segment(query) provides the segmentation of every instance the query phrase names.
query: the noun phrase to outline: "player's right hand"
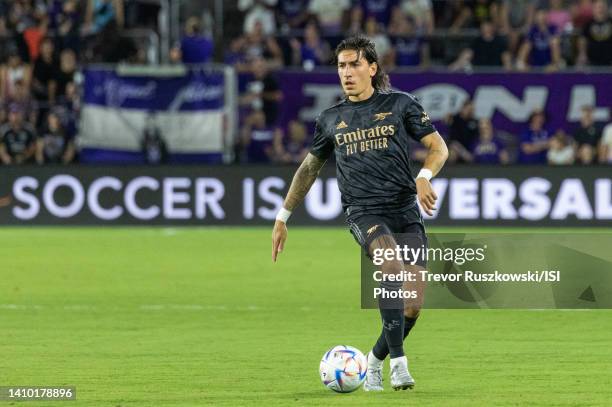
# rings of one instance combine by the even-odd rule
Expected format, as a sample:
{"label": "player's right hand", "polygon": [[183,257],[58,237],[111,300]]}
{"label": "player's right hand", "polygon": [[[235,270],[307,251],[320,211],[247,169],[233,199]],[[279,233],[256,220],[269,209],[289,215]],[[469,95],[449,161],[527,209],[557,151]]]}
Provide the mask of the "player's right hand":
{"label": "player's right hand", "polygon": [[278,254],[283,251],[285,242],[287,238],[287,228],[285,223],[276,219],[274,226],[272,236],[272,258],[273,262],[276,262]]}
{"label": "player's right hand", "polygon": [[427,179],[423,178],[416,178],[417,197],[422,209],[430,216],[432,216],[435,209],[435,203],[437,199],[437,196],[431,184]]}

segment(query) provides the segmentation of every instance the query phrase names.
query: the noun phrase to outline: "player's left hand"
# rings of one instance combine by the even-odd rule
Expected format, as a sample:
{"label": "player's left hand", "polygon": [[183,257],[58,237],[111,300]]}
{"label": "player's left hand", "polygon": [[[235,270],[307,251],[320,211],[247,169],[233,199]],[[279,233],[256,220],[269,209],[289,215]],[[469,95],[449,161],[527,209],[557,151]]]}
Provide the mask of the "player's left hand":
{"label": "player's left hand", "polygon": [[433,216],[433,211],[436,210],[435,203],[438,198],[431,184],[427,179],[423,178],[417,178],[416,181],[417,197],[422,209],[430,216]]}

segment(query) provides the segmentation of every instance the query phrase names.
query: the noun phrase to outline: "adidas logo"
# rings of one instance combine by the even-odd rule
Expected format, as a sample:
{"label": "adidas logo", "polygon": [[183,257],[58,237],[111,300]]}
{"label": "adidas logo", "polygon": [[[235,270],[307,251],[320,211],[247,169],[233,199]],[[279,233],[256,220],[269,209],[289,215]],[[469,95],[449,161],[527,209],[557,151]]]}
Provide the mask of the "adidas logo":
{"label": "adidas logo", "polygon": [[337,125],[336,129],[341,129],[346,128],[349,126],[343,121],[342,121]]}

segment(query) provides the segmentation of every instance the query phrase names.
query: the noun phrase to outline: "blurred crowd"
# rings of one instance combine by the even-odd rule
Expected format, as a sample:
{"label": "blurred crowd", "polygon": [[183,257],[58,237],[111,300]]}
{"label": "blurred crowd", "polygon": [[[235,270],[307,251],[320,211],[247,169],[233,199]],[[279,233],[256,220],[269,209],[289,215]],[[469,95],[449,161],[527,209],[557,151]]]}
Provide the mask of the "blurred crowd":
{"label": "blurred crowd", "polygon": [[[293,119],[285,129],[278,126],[278,112],[283,96],[273,72],[280,67],[296,67],[309,70],[332,63],[334,47],[348,34],[363,34],[374,42],[383,67],[389,72],[401,67],[421,69],[444,66],[451,71],[470,72],[476,68],[489,67],[510,71],[528,71],[553,72],[564,68],[612,67],[612,19],[608,3],[604,0],[467,0],[446,1],[425,0],[238,0],[238,6],[244,17],[241,35],[231,40],[224,54],[224,62],[233,65],[241,75],[241,132],[235,155],[239,162],[299,162],[307,152],[311,134],[303,124]],[[450,161],[454,163],[504,164],[511,163],[589,164],[612,163],[612,126],[593,122],[592,106],[584,106],[581,122],[575,129],[548,129],[544,112],[534,112],[522,134],[510,134],[496,130],[488,119],[475,119],[472,102],[468,101],[458,113],[446,118],[444,135],[452,148]],[[423,152],[416,147],[414,159],[423,160]]]}
{"label": "blurred crowd", "polygon": [[120,36],[121,29],[155,23],[157,11],[154,6],[120,0],[0,0],[0,162],[7,164],[16,164],[28,162],[47,163],[70,163],[75,159],[77,150],[75,144],[78,128],[82,79],[79,69],[81,64],[89,62],[104,62],[108,63],[129,62],[139,63],[144,61],[144,52],[133,39]]}
{"label": "blurred crowd", "polygon": [[553,71],[568,66],[612,66],[612,21],[607,0],[323,0],[239,0],[238,7],[244,14],[243,33],[232,41],[225,55],[225,62],[236,65],[240,70],[248,69],[248,61],[254,57],[264,57],[272,68],[282,66],[301,66],[306,69],[329,64],[333,49],[346,35],[361,33],[373,40],[386,70],[407,66],[424,68],[433,63],[447,65],[454,70],[483,66],[490,66],[523,71],[535,68]]}
{"label": "blurred crowd", "polygon": [[[551,72],[561,69],[589,69],[612,66],[612,18],[607,0],[239,0],[223,4],[228,9],[236,8],[240,21],[226,15],[222,32],[239,31],[237,36],[213,40],[213,13],[198,1],[188,1],[192,11],[185,20],[182,36],[170,51],[170,62],[199,64],[213,61],[233,65],[239,74],[239,130],[234,155],[238,162],[297,163],[307,154],[312,131],[298,120],[291,120],[287,126],[279,127],[279,110],[284,97],[274,71],[285,66],[308,70],[331,64],[334,48],[346,35],[361,33],[374,42],[384,68],[388,71],[403,67],[422,69],[445,67],[451,71],[467,72],[484,67],[513,71]],[[125,35],[126,29],[141,27],[157,29],[159,2],[124,0],[0,0],[0,162],[7,164],[26,162],[51,163],[68,163],[78,159],[77,139],[82,77],[78,67],[89,62],[143,63],[147,60],[146,51],[135,39]],[[510,134],[495,130],[489,120],[475,118],[471,101],[459,111],[445,120],[443,133],[452,148],[451,161],[458,163],[515,163],[588,164],[612,162],[612,126],[593,121],[592,107],[584,106],[581,122],[575,129],[548,129],[544,112],[534,112],[522,134]],[[422,152],[416,149],[414,159],[422,159]]]}
{"label": "blurred crowd", "polygon": [[[612,124],[595,123],[593,106],[583,106],[579,123],[569,132],[562,128],[552,129],[547,124],[546,112],[539,110],[533,111],[524,129],[520,134],[516,135],[496,130],[488,118],[475,118],[473,101],[467,100],[457,114],[448,116],[446,120],[448,131],[446,135],[449,148],[449,163],[504,164],[516,163],[520,164],[579,165],[612,164]],[[416,150],[414,159],[424,161],[424,150]]]}

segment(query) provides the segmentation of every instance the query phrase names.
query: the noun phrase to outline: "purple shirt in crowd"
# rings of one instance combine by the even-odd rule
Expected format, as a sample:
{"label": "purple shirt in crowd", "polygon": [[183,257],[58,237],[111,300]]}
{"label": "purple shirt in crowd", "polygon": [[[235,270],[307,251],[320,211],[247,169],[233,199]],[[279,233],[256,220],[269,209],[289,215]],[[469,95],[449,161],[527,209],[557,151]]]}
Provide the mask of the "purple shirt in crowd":
{"label": "purple shirt in crowd", "polygon": [[528,33],[527,37],[532,46],[530,57],[530,65],[535,66],[544,66],[549,65],[552,61],[552,53],[550,45],[550,41],[557,33],[556,27],[552,25],[548,25],[547,30],[540,30],[538,26],[533,26]]}
{"label": "purple shirt in crowd", "polygon": [[474,157],[474,162],[480,164],[496,164],[500,163],[500,158],[499,156],[503,148],[502,144],[498,140],[494,139],[490,141],[477,141],[474,145],[472,149],[472,153]]}
{"label": "purple shirt in crowd", "polygon": [[191,63],[195,64],[208,62],[212,55],[213,51],[213,42],[208,37],[200,36],[185,36],[181,41],[181,45],[182,59],[183,63]]}
{"label": "purple shirt in crowd", "polygon": [[[549,132],[545,129],[540,130],[536,132],[530,129],[521,134],[520,143],[530,143],[547,140],[550,138]],[[548,151],[544,150],[538,153],[528,154],[524,153],[521,148],[520,150],[519,158],[519,162],[526,164],[545,164],[547,161],[547,152]]]}

